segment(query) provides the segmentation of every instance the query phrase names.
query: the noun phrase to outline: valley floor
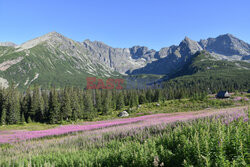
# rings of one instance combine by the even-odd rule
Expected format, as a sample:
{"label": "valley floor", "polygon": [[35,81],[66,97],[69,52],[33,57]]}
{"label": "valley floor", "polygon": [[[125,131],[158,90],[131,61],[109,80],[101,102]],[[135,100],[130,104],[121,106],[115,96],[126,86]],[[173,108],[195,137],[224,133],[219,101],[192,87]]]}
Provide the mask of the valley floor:
{"label": "valley floor", "polygon": [[115,131],[123,131],[130,130],[134,128],[149,127],[147,126],[159,125],[163,124],[176,122],[181,121],[188,121],[194,119],[200,118],[227,113],[228,114],[236,112],[240,112],[248,110],[248,106],[243,106],[239,107],[235,107],[223,109],[210,109],[210,108],[203,110],[191,112],[164,113],[148,115],[131,118],[127,118],[110,120],[103,121],[89,122],[73,125],[63,125],[50,129],[34,131],[18,130],[0,131],[0,143],[12,143],[31,139],[35,139],[45,137],[58,136],[72,133],[77,132],[83,132],[95,130],[94,132],[100,134],[100,132]]}
{"label": "valley floor", "polygon": [[250,109],[249,100],[237,100],[236,98],[219,100],[211,97],[206,100],[200,100],[185,99],[162,102],[159,107],[155,104],[146,104],[137,109],[128,118],[118,118],[104,117],[100,120],[85,122],[78,122],[74,124],[64,125],[53,125],[33,123],[32,124],[4,126],[0,127],[0,166],[109,166],[201,166],[246,166],[250,163],[248,159],[249,142],[249,113]]}

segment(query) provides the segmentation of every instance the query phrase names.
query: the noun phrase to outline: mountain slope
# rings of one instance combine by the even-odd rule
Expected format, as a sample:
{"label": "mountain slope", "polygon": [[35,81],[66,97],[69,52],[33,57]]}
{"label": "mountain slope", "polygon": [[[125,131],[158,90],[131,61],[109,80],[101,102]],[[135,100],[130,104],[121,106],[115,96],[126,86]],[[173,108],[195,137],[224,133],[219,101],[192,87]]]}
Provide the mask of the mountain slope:
{"label": "mountain slope", "polygon": [[180,44],[179,46],[172,46],[163,48],[159,51],[151,50],[144,46],[134,46],[130,48],[113,48],[101,42],[96,41],[92,42],[88,40],[84,41],[83,44],[86,49],[91,55],[91,56],[104,64],[109,67],[121,73],[134,74],[166,74],[170,72],[175,69],[177,64],[181,65],[185,58],[185,57],[189,56],[197,51],[202,50],[202,48],[197,42],[190,39],[186,37]]}
{"label": "mountain slope", "polygon": [[[75,41],[55,32],[52,32],[45,35],[26,42],[20,45],[16,45],[12,43],[0,43],[0,83],[5,87],[13,83],[20,88],[24,88],[36,83],[44,86],[48,86],[52,84],[59,86],[71,85],[84,87],[86,83],[86,76],[95,76],[101,78],[120,76],[126,74],[131,75],[130,80],[136,78],[136,80],[142,76],[144,81],[149,80],[158,79],[165,75],[164,79],[169,79],[188,74],[196,74],[195,72],[187,73],[191,70],[186,68],[197,58],[196,53],[205,50],[209,53],[207,60],[211,60],[221,62],[228,64],[233,63],[241,66],[245,63],[250,62],[250,45],[230,34],[221,35],[215,38],[210,38],[197,42],[186,37],[181,41],[179,45],[173,45],[169,47],[164,47],[158,51],[142,46],[134,46],[130,48],[113,48],[107,45],[102,42],[86,40],[82,42]],[[203,71],[211,71],[210,66]],[[146,74],[150,74],[149,79],[145,79]],[[157,77],[154,75],[162,75]],[[207,62],[202,59],[201,61]],[[248,66],[246,70],[249,70]]]}
{"label": "mountain slope", "polygon": [[169,47],[165,47],[157,51],[151,49],[151,50],[144,46],[136,46],[129,48],[113,48],[101,42],[96,41],[92,42],[88,40],[84,41],[83,44],[86,49],[91,55],[95,59],[96,59],[107,66],[121,73],[125,73],[130,75],[139,74],[168,74],[176,71],[183,66],[188,59],[197,51],[206,50],[210,52],[212,56],[219,60],[228,60],[233,61],[244,60],[246,61],[250,59],[250,45],[239,39],[230,34],[226,34],[216,37],[218,38],[209,38],[206,40],[202,40],[199,42],[194,41],[186,37],[178,46],[174,45]]}
{"label": "mountain slope", "polygon": [[248,89],[250,86],[250,63],[239,61],[233,61],[216,60],[210,53],[205,51],[201,51],[196,53],[190,61],[185,64],[183,68],[170,75],[165,77],[163,84],[168,87],[180,87],[178,88],[184,87],[190,90],[195,91],[196,89],[200,89],[200,91],[207,91],[209,90],[215,93],[215,92],[219,90]]}
{"label": "mountain slope", "polygon": [[99,62],[95,62],[87,56],[87,52],[81,48],[81,44],[65,37],[57,33],[54,32],[27,42],[15,48],[11,47],[2,47],[0,54],[1,55],[0,60],[0,75],[2,79],[7,79],[9,83],[13,83],[20,88],[24,88],[32,84],[38,83],[38,84],[46,87],[51,85],[62,86],[69,85],[76,86],[80,86],[84,87],[86,84],[86,77],[91,76],[105,77],[116,76],[118,75],[118,73],[106,67]]}
{"label": "mountain slope", "polygon": [[131,48],[113,48],[101,42],[96,41],[92,42],[89,40],[85,40],[82,44],[89,54],[92,59],[99,61],[106,66],[115,70],[123,74],[125,74],[128,70],[132,70],[143,67],[144,66],[148,63],[154,60],[156,60],[154,56],[156,52],[157,51],[151,50],[150,50],[146,47],[135,46]]}
{"label": "mountain slope", "polygon": [[179,45],[180,46],[173,46],[169,47],[167,52],[165,52],[166,56],[162,56],[163,58],[158,59],[158,60],[151,63],[149,63],[144,67],[133,71],[129,74],[139,74],[143,73],[150,74],[160,74],[160,75],[164,74],[168,74],[174,72],[172,71],[176,71],[184,65],[188,60],[192,58],[192,55],[198,51],[202,50],[201,46],[196,42],[186,37],[185,38]]}

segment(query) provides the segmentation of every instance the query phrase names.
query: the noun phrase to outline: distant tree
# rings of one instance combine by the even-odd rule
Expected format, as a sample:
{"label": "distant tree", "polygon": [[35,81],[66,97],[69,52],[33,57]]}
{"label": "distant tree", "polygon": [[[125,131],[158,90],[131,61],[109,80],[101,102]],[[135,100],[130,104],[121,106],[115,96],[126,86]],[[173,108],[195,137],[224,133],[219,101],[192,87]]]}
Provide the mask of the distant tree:
{"label": "distant tree", "polygon": [[134,106],[138,106],[139,102],[139,98],[137,92],[134,92],[134,96],[133,94],[134,100],[133,99]]}
{"label": "distant tree", "polygon": [[152,96],[152,90],[151,89],[147,89],[146,94],[147,103],[148,102],[152,102],[152,98],[153,94]]}
{"label": "distant tree", "polygon": [[111,95],[111,104],[110,105],[112,109],[116,109],[117,97],[117,92],[114,90],[112,90]]}
{"label": "distant tree", "polygon": [[32,123],[32,121],[30,117],[31,116],[28,116],[27,123]]}
{"label": "distant tree", "polygon": [[108,114],[110,110],[111,100],[111,95],[109,91],[106,91],[103,99],[103,102],[102,107],[103,105],[102,115],[107,115]]}
{"label": "distant tree", "polygon": [[139,96],[139,104],[143,104],[147,102],[147,100],[144,92],[142,92]]}
{"label": "distant tree", "polygon": [[162,95],[161,91],[163,90],[157,89],[155,91],[154,102],[158,102],[162,100]]}
{"label": "distant tree", "polygon": [[1,125],[6,125],[6,108],[3,108],[1,115],[0,124]]}
{"label": "distant tree", "polygon": [[99,114],[102,113],[103,106],[102,105],[101,91],[99,90],[95,90],[95,102],[96,102],[95,106],[97,110],[97,111]]}
{"label": "distant tree", "polygon": [[116,107],[117,110],[119,110],[123,108],[124,106],[124,96],[122,92],[119,92],[117,96]]}
{"label": "distant tree", "polygon": [[130,92],[129,101],[129,106],[132,107],[137,106],[139,104],[138,97],[137,93],[135,92]]}

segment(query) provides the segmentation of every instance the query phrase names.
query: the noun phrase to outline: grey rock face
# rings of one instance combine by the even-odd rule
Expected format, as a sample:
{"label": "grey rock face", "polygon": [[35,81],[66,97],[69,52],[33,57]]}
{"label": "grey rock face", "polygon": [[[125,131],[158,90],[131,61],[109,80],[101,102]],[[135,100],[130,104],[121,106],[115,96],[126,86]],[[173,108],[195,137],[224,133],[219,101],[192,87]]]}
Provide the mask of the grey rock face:
{"label": "grey rock face", "polygon": [[[101,42],[85,40],[82,44],[88,52],[91,57],[103,63],[107,66],[121,73],[134,74],[148,73],[149,74],[165,74],[176,68],[183,63],[181,62],[186,59],[185,57],[193,54],[198,51],[202,50],[202,48],[197,42],[190,39],[186,37],[180,44],[179,46],[174,46],[162,48],[159,52],[152,49],[150,50],[144,46],[134,46],[131,48],[113,48]],[[180,64],[177,66],[175,65]]]}
{"label": "grey rock face", "polygon": [[11,42],[0,42],[0,46],[8,46],[12,47],[17,46],[15,43]]}
{"label": "grey rock face", "polygon": [[220,54],[228,56],[238,55],[243,56],[250,55],[250,45],[239,39],[230,34],[224,34],[226,35],[221,35],[215,38],[209,38],[206,40],[201,40],[199,43],[203,48],[210,52],[214,52]]}
{"label": "grey rock face", "polygon": [[143,67],[144,66],[149,62],[156,59],[154,58],[155,52],[154,50],[150,50],[146,47],[135,46],[131,48],[113,48],[101,42],[96,41],[92,42],[89,40],[85,40],[82,44],[82,45],[87,51],[91,58],[99,61],[105,65],[123,74],[130,70],[132,70]]}
{"label": "grey rock face", "polygon": [[192,55],[198,51],[202,50],[202,48],[197,42],[190,39],[186,37],[178,46],[173,45],[168,48],[164,48],[160,50],[160,51],[156,53],[158,56],[158,60],[152,62],[147,64],[147,65],[142,68],[138,69],[136,69],[129,74],[139,74],[143,73],[150,74],[168,74],[180,68],[191,58],[192,58]]}
{"label": "grey rock face", "polygon": [[189,51],[189,54],[193,54],[197,52],[197,51],[201,51],[203,49],[197,42],[192,40],[187,37],[185,37],[185,39],[181,42],[179,46],[180,48],[183,52],[185,55],[185,52]]}
{"label": "grey rock face", "polygon": [[[89,66],[89,70],[94,69],[98,69],[99,64],[108,70],[106,71],[116,71],[123,74],[168,74],[177,70],[183,67],[187,61],[191,59],[193,54],[204,49],[208,51],[216,57],[223,59],[233,59],[249,61],[250,57],[250,45],[241,40],[238,39],[230,34],[221,35],[216,38],[209,38],[205,40],[200,40],[200,42],[193,41],[187,37],[182,40],[178,46],[174,45],[169,47],[165,47],[157,51],[148,48],[144,46],[134,46],[130,48],[114,48],[109,46],[102,42],[86,40],[83,42],[77,42],[62,35],[56,32],[52,32],[45,35],[26,42],[19,46],[15,46],[19,50],[17,51],[27,50],[41,44],[51,52],[52,54],[57,55],[59,50],[62,55],[65,55],[76,58],[75,62],[78,68],[88,69],[82,66]],[[0,45],[15,45],[8,43],[0,43]],[[65,56],[58,56],[63,59],[67,59]],[[92,66],[96,63],[96,67]]]}
{"label": "grey rock face", "polygon": [[237,60],[249,60],[250,50],[250,45],[238,39],[230,34],[225,34],[227,35],[222,35],[216,38],[210,38],[206,40],[202,40],[198,42],[192,40],[187,37],[177,46],[174,45],[169,47],[165,47],[159,50],[160,51],[150,50],[144,46],[134,46],[130,48],[113,48],[101,42],[96,41],[92,42],[88,40],[83,42],[83,44],[93,58],[103,63],[107,66],[121,73],[132,74],[168,74],[181,68],[188,60],[192,58],[192,55],[198,51],[205,49],[210,52],[214,55],[223,59],[227,56],[231,60],[237,58]]}

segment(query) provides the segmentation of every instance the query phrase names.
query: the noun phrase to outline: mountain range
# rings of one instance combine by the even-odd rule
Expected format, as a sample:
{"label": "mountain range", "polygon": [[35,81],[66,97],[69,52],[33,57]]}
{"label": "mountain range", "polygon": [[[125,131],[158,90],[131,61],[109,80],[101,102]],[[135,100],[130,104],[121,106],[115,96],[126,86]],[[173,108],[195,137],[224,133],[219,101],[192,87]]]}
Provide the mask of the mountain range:
{"label": "mountain range", "polygon": [[222,61],[234,63],[237,68],[241,69],[241,67],[248,70],[248,65],[243,67],[241,64],[250,64],[250,44],[239,39],[230,34],[221,35],[215,38],[210,38],[198,41],[191,40],[187,36],[181,41],[179,45],[173,45],[168,47],[164,47],[157,51],[144,46],[134,46],[130,48],[114,48],[102,42],[86,40],[82,42],[75,41],[64,36],[56,32],[52,32],[31,40],[19,45],[9,42],[0,42],[0,82],[3,87],[7,87],[12,83],[19,88],[26,88],[33,84],[38,84],[47,87],[51,85],[62,86],[68,85],[77,86],[86,86],[86,77],[93,76],[101,78],[116,77],[122,77],[138,75],[159,75],[166,79],[176,76],[180,76],[188,63],[194,59],[195,55],[204,51],[209,54],[209,60],[214,61]]}

